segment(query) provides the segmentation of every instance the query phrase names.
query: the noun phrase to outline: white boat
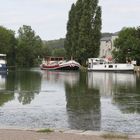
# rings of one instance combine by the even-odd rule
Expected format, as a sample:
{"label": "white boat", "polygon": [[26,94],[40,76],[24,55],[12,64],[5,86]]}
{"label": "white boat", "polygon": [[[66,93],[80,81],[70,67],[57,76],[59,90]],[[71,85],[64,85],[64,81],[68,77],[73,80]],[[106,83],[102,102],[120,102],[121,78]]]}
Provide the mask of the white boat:
{"label": "white boat", "polygon": [[73,60],[65,61],[63,57],[46,57],[43,61],[41,65],[40,66],[41,69],[44,70],[78,70],[80,68],[80,64],[77,62]]}
{"label": "white boat", "polygon": [[6,54],[0,54],[0,72],[4,72],[7,71],[7,67]]}
{"label": "white boat", "polygon": [[88,70],[91,71],[134,71],[134,65],[131,63],[114,63],[108,60],[109,59],[101,58],[89,58],[88,61]]}

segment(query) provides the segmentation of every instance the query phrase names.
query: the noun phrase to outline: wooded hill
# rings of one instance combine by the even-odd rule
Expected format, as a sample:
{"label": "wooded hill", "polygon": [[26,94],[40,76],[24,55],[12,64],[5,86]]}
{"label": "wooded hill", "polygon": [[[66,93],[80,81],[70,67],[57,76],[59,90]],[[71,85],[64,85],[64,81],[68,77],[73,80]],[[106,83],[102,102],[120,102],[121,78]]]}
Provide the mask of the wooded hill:
{"label": "wooded hill", "polygon": [[[65,38],[62,38],[53,40],[45,41],[43,42],[46,43],[49,48],[64,48],[64,44]],[[104,37],[110,37],[114,34],[113,33],[109,33],[105,32],[107,33],[102,33],[101,36]]]}

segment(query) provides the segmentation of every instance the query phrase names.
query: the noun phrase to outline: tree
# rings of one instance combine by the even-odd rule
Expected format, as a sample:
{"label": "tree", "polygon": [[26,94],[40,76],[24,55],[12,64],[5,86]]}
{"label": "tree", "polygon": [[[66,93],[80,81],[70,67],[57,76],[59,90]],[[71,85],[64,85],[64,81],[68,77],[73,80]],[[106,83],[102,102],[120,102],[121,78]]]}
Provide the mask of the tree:
{"label": "tree", "polygon": [[16,54],[15,52],[17,41],[15,37],[15,35],[14,31],[7,29],[4,27],[0,26],[0,53],[8,54],[7,55],[7,64],[11,66],[15,65],[15,54]]}
{"label": "tree", "polygon": [[67,31],[65,45],[67,56],[71,56],[76,59],[81,63],[85,64],[86,60],[90,57],[94,57],[98,56],[99,52],[100,41],[101,35],[101,9],[99,5],[98,7],[98,0],[78,0],[75,5],[73,4],[69,13],[69,18],[67,26]]}
{"label": "tree", "polygon": [[115,49],[113,52],[113,56],[117,61],[122,62],[126,62],[126,59],[136,60],[138,65],[140,64],[140,27],[136,28],[123,28],[120,32],[117,39],[116,39],[114,43]]}
{"label": "tree", "polygon": [[63,48],[55,48],[54,50],[53,48],[52,55],[52,56],[61,57],[65,57],[65,49]]}
{"label": "tree", "polygon": [[16,61],[17,59],[17,65],[31,67],[31,66],[35,66],[37,64],[37,60],[38,58],[41,54],[42,50],[42,45],[43,47],[42,41],[39,36],[37,36],[33,30],[32,30],[30,26],[23,25],[23,27],[20,27],[18,31],[18,43],[17,52],[17,56]]}
{"label": "tree", "polygon": [[70,58],[73,56],[74,48],[72,46],[72,42],[73,28],[74,20],[75,10],[75,6],[76,5],[72,4],[71,9],[69,13],[69,20],[67,24],[67,31],[65,43],[65,48],[67,57]]}
{"label": "tree", "polygon": [[50,46],[48,45],[46,41],[43,42],[43,43],[41,55],[41,58],[45,58],[47,56],[51,56],[52,54],[52,50]]}

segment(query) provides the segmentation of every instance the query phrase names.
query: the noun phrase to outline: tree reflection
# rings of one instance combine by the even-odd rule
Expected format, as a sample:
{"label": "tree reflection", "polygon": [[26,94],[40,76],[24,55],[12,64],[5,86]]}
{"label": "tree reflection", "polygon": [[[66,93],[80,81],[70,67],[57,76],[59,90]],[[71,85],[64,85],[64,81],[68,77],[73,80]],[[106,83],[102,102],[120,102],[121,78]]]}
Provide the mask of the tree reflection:
{"label": "tree reflection", "polygon": [[88,88],[87,81],[87,73],[80,73],[79,79],[76,81],[78,82],[72,85],[67,82],[65,82],[66,99],[67,103],[68,123],[69,121],[70,128],[75,129],[80,129],[87,130],[85,129],[92,130],[100,130],[101,113],[100,110],[100,98],[99,91],[91,88]]}
{"label": "tree reflection", "polygon": [[40,92],[41,82],[41,77],[40,73],[31,71],[22,71],[14,72],[16,71],[11,71],[10,73],[9,71],[7,75],[0,75],[0,106],[5,105],[3,104],[9,101],[14,99],[14,94],[16,93],[18,94],[18,98],[19,102],[23,104],[23,105],[28,104],[36,97],[34,96]]}
{"label": "tree reflection", "polygon": [[[124,113],[140,113],[140,80],[137,76],[137,79],[134,75],[135,79],[135,85],[133,86],[127,85],[129,84],[121,85],[118,83],[115,88],[115,92],[113,96],[113,103],[118,106],[120,110]],[[130,81],[126,81],[127,84]]]}
{"label": "tree reflection", "polygon": [[31,101],[36,97],[34,96],[40,92],[41,84],[41,77],[40,73],[31,71],[26,71],[22,72],[18,72],[17,75],[17,90],[19,95],[18,97],[19,103],[20,101],[23,105],[27,104],[30,104],[31,102]]}

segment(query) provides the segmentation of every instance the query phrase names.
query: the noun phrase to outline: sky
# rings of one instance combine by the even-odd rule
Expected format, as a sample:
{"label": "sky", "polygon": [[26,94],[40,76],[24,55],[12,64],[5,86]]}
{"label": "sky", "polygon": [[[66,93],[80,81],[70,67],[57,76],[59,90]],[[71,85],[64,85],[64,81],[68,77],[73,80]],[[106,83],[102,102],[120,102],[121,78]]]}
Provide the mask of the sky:
{"label": "sky", "polygon": [[[44,40],[51,40],[55,39],[64,38],[66,33],[66,26],[68,19],[68,13],[70,9],[71,5],[71,4],[76,2],[76,0],[0,0],[0,25],[13,30],[17,33],[18,29],[24,25],[28,25],[32,27],[32,28],[36,33],[36,35],[38,35]],[[120,30],[124,27],[135,27],[140,26],[140,15],[139,17],[140,9],[140,0],[99,0],[99,4],[102,8],[102,32],[116,32]]]}

